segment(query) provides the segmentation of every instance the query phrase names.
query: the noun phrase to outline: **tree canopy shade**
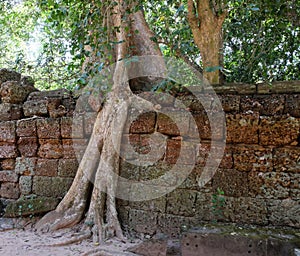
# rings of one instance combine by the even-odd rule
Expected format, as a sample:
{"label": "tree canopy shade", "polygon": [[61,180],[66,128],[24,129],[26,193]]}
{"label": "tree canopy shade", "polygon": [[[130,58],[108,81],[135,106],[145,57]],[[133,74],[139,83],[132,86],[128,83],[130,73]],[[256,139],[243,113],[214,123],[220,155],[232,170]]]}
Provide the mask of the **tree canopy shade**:
{"label": "tree canopy shade", "polygon": [[[144,9],[147,22],[154,33],[152,40],[158,43],[164,55],[180,57],[198,70],[203,70],[203,56],[199,54],[210,55],[207,50],[203,52],[199,39],[204,38],[201,32],[196,32],[201,26],[199,11],[200,3],[207,3],[216,17],[226,14],[226,18],[222,27],[223,35],[219,43],[220,61],[219,65],[209,63],[204,71],[211,73],[220,72],[224,74],[226,82],[252,82],[279,80],[299,80],[299,17],[300,3],[296,0],[281,1],[237,0],[225,0],[221,1],[211,0],[199,1],[185,0],[180,2],[155,0],[141,1],[139,6]],[[76,1],[34,0],[12,1],[1,0],[0,22],[1,29],[0,38],[1,50],[0,60],[1,66],[16,69],[34,76],[41,88],[47,89],[62,86],[73,88],[79,84],[85,84],[88,76],[92,75],[102,69],[104,63],[114,61],[105,52],[116,44],[107,37],[107,32],[110,28],[104,24],[93,1]],[[32,48],[32,40],[34,36],[40,45],[36,58],[28,57],[28,46]],[[198,28],[194,30],[194,38],[188,17],[188,13],[196,15]],[[82,72],[82,64],[91,54],[102,60],[91,62],[85,66],[86,70]],[[195,7],[192,12],[188,12],[188,2]],[[202,39],[202,44],[210,41]],[[135,34],[139,31],[130,31]]]}

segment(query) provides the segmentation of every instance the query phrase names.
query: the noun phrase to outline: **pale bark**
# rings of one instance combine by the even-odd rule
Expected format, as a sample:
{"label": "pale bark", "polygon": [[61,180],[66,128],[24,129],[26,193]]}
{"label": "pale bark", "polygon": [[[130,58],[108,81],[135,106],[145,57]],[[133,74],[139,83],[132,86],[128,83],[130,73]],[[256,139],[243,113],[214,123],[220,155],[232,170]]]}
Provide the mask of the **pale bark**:
{"label": "pale bark", "polygon": [[[36,228],[45,231],[58,229],[73,226],[85,219],[86,229],[85,234],[92,233],[94,242],[101,242],[106,238],[112,236],[116,236],[123,239],[123,236],[116,209],[115,195],[117,187],[117,180],[116,178],[119,173],[119,157],[122,132],[127,118],[128,108],[132,107],[143,109],[145,101],[139,99],[131,92],[128,81],[124,79],[123,62],[117,62],[115,67],[112,90],[108,95],[103,108],[98,114],[95,123],[91,138],[80,164],[75,178],[71,187],[66,195],[54,211],[47,214],[37,223]],[[133,41],[136,46],[136,55],[161,55],[157,45],[152,42],[150,38],[151,32],[144,18],[143,14],[140,10],[139,12],[132,14],[132,30],[139,29],[139,36],[135,36]],[[121,18],[123,10],[122,0],[118,0],[119,4],[114,7],[114,15],[112,16],[113,26],[121,28],[115,35],[116,40],[125,42],[117,45],[115,56],[116,60],[120,60],[124,58],[128,52],[129,39],[127,38]],[[94,178],[94,185],[91,190],[91,182]],[[111,125],[116,121],[118,125]]]}
{"label": "pale bark", "polygon": [[218,67],[222,65],[222,26],[224,21],[227,14],[225,10],[222,14],[218,14],[214,12],[210,4],[210,0],[197,0],[195,5],[194,0],[188,0],[188,19],[193,35],[195,44],[196,44],[200,51],[201,56],[203,65],[203,74],[206,79],[212,84],[222,84],[222,79],[220,69],[212,72],[207,72],[206,68],[211,68]]}

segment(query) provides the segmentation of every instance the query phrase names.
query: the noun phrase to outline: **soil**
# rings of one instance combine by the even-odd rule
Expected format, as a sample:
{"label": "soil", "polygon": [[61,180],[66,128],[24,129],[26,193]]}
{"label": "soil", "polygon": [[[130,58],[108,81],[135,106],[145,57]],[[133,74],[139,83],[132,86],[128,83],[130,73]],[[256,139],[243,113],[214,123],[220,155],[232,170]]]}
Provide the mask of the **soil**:
{"label": "soil", "polygon": [[115,255],[120,256],[124,255],[131,256],[138,255],[129,252],[126,250],[142,242],[139,240],[132,240],[123,242],[115,238],[107,240],[101,245],[93,243],[91,239],[85,239],[82,241],[77,243],[66,245],[61,245],[57,246],[56,244],[62,243],[69,240],[80,233],[79,227],[68,229],[64,229],[59,231],[46,233],[41,233],[34,230],[34,221],[27,219],[16,219],[0,218],[0,255],[3,256],[81,256],[87,255],[91,256],[99,255],[108,256]]}

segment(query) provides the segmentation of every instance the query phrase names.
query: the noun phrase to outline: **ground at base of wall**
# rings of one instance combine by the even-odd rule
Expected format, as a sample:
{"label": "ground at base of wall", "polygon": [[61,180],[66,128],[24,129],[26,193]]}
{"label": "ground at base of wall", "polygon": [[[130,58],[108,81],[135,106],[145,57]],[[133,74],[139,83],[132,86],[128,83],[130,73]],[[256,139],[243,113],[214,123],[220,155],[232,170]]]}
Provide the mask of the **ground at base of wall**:
{"label": "ground at base of wall", "polygon": [[54,244],[60,243],[78,231],[78,227],[70,229],[66,229],[53,233],[46,233],[42,234],[34,231],[33,226],[36,219],[24,218],[0,218],[0,255],[12,256],[23,255],[29,255],[33,256],[44,255],[48,255],[63,256],[68,255],[77,256],[96,250],[102,250],[106,255],[129,256],[139,255],[150,256],[203,256],[201,255],[228,256],[259,255],[264,256],[268,255],[277,256],[300,256],[300,229],[282,228],[265,228],[254,226],[243,226],[224,224],[208,224],[201,227],[191,229],[182,233],[179,239],[169,239],[168,236],[161,234],[149,239],[144,238],[143,240],[130,238],[126,243],[120,241],[116,239],[111,239],[100,245],[94,244],[90,239],[84,240],[80,243],[61,246],[50,246]]}

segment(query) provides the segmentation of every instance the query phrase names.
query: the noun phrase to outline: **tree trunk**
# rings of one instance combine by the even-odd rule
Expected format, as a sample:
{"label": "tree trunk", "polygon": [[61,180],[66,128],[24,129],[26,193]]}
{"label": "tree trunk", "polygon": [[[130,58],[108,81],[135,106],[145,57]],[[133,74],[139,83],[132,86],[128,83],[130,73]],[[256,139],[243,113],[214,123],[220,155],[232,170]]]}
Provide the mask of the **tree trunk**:
{"label": "tree trunk", "polygon": [[[66,195],[54,211],[47,213],[36,225],[36,229],[45,231],[58,229],[72,226],[79,223],[85,218],[85,222],[87,231],[92,233],[94,242],[99,242],[110,236],[116,236],[123,239],[123,236],[117,214],[116,205],[114,196],[117,188],[117,179],[119,172],[119,154],[123,128],[126,122],[128,109],[133,105],[138,108],[144,108],[144,101],[138,98],[131,92],[128,81],[124,77],[124,62],[121,61],[116,63],[113,80],[113,85],[110,93],[108,93],[103,109],[98,113],[90,140],[79,166],[76,176],[71,187]],[[122,16],[124,13],[124,5],[122,0],[119,0],[113,11],[112,21],[114,26],[119,28],[115,35],[115,40],[123,43],[118,43],[115,50],[115,59],[118,60],[124,59],[129,52],[129,45],[134,45],[134,55],[161,55],[159,48],[150,38],[152,34],[145,20],[143,13],[139,11],[130,15],[131,23],[131,30],[137,30],[140,32],[134,36],[128,37],[125,31],[125,25],[122,21]],[[94,185],[89,181],[94,179]]]}
{"label": "tree trunk", "polygon": [[224,21],[226,16],[226,11],[218,15],[218,10],[214,10],[209,0],[196,0],[196,7],[193,0],[188,0],[188,19],[193,35],[195,44],[196,44],[200,51],[203,65],[203,74],[206,79],[212,84],[222,84],[222,76],[220,71],[220,67],[222,64],[222,46],[223,42],[222,37],[222,25]]}

